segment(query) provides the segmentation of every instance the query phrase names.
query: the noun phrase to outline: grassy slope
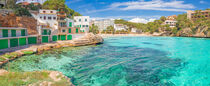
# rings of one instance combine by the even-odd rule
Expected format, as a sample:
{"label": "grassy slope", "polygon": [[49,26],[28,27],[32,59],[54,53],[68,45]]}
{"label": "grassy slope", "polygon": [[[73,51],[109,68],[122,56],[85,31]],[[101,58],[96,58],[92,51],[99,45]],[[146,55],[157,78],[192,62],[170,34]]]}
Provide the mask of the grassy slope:
{"label": "grassy slope", "polygon": [[[38,85],[38,86],[41,84],[39,83],[48,82],[52,83],[51,86],[69,86],[70,82],[69,84],[68,80],[60,75],[61,76],[58,76],[56,77],[62,79],[58,81],[54,81],[49,75],[51,73],[43,71],[41,72],[10,72],[5,74],[1,76],[0,77],[0,86],[27,86],[32,84],[36,86]],[[44,86],[48,86],[46,85],[48,84],[44,85]]]}

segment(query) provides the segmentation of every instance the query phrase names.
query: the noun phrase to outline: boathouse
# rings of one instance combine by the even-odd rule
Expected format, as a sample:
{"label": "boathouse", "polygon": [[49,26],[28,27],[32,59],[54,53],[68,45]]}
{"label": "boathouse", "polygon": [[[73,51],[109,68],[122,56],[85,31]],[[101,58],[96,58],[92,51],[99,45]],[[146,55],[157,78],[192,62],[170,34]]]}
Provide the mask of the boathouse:
{"label": "boathouse", "polygon": [[33,36],[33,35],[28,36],[27,31],[27,29],[26,28],[14,27],[0,27],[0,49],[4,49],[8,48],[21,46],[29,44],[37,44],[37,36]]}

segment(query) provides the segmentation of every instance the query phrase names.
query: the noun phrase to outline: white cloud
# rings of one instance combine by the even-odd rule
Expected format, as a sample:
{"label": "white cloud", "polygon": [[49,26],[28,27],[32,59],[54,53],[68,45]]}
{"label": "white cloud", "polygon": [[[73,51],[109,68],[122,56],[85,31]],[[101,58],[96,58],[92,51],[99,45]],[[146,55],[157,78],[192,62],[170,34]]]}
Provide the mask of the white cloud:
{"label": "white cloud", "polygon": [[129,22],[140,23],[144,23],[153,22],[155,20],[160,18],[162,16],[109,16],[105,17],[92,17],[91,20],[95,20],[108,19],[123,19],[131,21]]}
{"label": "white cloud", "polygon": [[70,4],[82,1],[83,0],[70,0],[65,2],[67,3],[65,4]]}
{"label": "white cloud", "polygon": [[89,13],[96,12],[98,12],[110,10],[125,10],[123,11],[132,10],[151,10],[166,11],[170,11],[185,12],[187,10],[189,10],[195,8],[194,5],[190,4],[187,4],[183,1],[177,1],[175,0],[171,1],[157,0],[147,1],[141,0],[137,0],[139,1],[135,1],[121,2],[117,2],[113,3],[108,7],[105,9],[95,10],[89,11]]}
{"label": "white cloud", "polygon": [[206,1],[202,0],[200,2],[200,4],[208,4]]}
{"label": "white cloud", "polygon": [[130,20],[129,21],[129,22],[138,23],[142,23],[147,24],[148,22],[152,22],[157,19],[150,18],[152,19],[137,18],[134,18]]}

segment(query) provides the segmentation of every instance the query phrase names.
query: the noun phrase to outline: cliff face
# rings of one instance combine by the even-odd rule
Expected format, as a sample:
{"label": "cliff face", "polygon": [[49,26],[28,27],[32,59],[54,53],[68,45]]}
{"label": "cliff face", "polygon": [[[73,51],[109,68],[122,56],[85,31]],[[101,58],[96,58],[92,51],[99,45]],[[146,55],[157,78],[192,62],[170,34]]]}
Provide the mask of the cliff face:
{"label": "cliff face", "polygon": [[182,29],[175,34],[174,34],[170,31],[159,31],[159,35],[156,36],[170,36],[185,37],[210,37],[210,28],[206,26],[196,26],[198,27],[194,27],[194,29],[190,28],[186,28]]}
{"label": "cliff face", "polygon": [[0,23],[1,27],[20,27],[27,28],[29,36],[30,35],[35,35],[39,32],[37,32],[37,27],[36,29],[37,25],[37,21],[32,17],[18,17],[13,14],[8,14],[10,15],[3,15],[5,16],[1,15],[0,16]]}
{"label": "cliff face", "polygon": [[193,37],[210,37],[210,30],[209,32],[210,28],[203,26],[199,26],[195,28],[195,31],[194,31],[190,28],[185,28],[180,31],[176,34],[176,36],[180,36]]}

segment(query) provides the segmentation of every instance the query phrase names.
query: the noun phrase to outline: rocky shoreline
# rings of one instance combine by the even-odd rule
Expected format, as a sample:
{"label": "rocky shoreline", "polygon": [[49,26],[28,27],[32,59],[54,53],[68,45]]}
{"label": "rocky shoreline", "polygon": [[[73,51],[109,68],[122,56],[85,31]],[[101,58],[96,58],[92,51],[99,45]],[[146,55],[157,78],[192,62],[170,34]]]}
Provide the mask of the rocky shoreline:
{"label": "rocky shoreline", "polygon": [[[36,54],[41,54],[45,51],[51,50],[52,49],[56,49],[64,47],[73,47],[78,46],[93,45],[103,43],[104,40],[103,39],[101,36],[92,34],[93,33],[88,33],[90,34],[87,34],[83,37],[73,40],[69,41],[59,41],[52,43],[48,43],[37,45],[32,45],[27,48],[19,49],[20,50],[13,51],[9,53],[8,54],[9,50],[4,50],[0,52],[5,52],[5,53],[0,55],[0,66],[8,62],[9,61],[13,60],[17,58],[25,55]],[[12,48],[11,50],[13,50]]]}
{"label": "rocky shoreline", "polygon": [[[15,85],[18,83],[22,83],[22,82],[26,83],[27,81],[27,86],[74,86],[70,81],[70,79],[62,74],[61,72],[53,71],[43,71],[25,72],[20,72],[22,73],[16,72],[9,72],[5,70],[1,69],[0,70],[0,77],[6,78],[14,77],[18,79],[18,81],[12,80],[10,82],[11,85]],[[45,51],[58,48],[67,47],[83,46],[88,45],[93,45],[103,43],[104,40],[103,39],[101,36],[92,34],[93,33],[88,33],[90,34],[87,34],[83,37],[74,40],[68,41],[60,41],[53,43],[49,43],[38,45],[31,46],[27,48],[18,50],[13,52],[7,53],[0,55],[0,66],[1,66],[6,63],[19,57],[26,55],[36,54],[40,54],[44,52],[42,51]],[[39,77],[44,76],[41,74],[45,74],[45,78],[37,78],[36,81],[31,81],[31,79],[35,79],[37,75]],[[3,81],[0,85],[3,84],[1,85],[7,84],[6,81],[4,79],[0,81]],[[15,74],[17,74],[13,76],[9,76],[12,75]],[[35,76],[32,75],[36,74],[36,76]],[[23,76],[24,77],[19,77],[19,76]],[[28,74],[30,75],[27,75]],[[0,78],[1,79],[3,78]],[[4,82],[6,83],[3,83]],[[31,84],[28,84],[29,83]]]}

